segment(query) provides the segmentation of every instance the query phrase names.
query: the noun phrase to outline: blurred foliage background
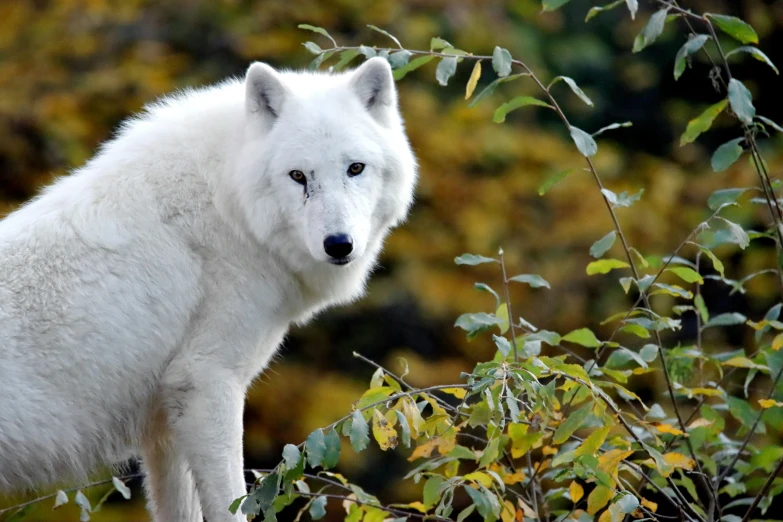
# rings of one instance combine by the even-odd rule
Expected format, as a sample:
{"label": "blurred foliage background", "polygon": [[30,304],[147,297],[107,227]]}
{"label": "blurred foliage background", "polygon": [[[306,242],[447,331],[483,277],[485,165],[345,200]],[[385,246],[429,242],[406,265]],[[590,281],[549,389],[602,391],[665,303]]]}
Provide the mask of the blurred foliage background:
{"label": "blurred foliage background", "polygon": [[[621,8],[583,23],[591,1],[575,0],[559,12],[542,13],[539,0],[340,0],[329,2],[310,0],[3,0],[0,4],[0,213],[11,212],[52,180],[83,164],[124,118],[160,96],[180,88],[200,86],[242,74],[252,60],[262,60],[278,67],[305,67],[312,58],[300,44],[319,36],[296,29],[300,22],[324,27],[343,44],[390,45],[389,40],[365,27],[369,23],[387,29],[411,49],[427,49],[431,36],[440,36],[471,53],[488,54],[499,44],[530,65],[544,81],[562,73],[575,79],[596,104],[588,108],[561,83],[556,91],[574,125],[592,131],[612,122],[632,121],[634,126],[601,135],[596,165],[606,184],[615,191],[646,189],[642,201],[619,216],[632,244],[647,256],[670,253],[707,214],[706,197],[717,188],[755,185],[755,175],[745,159],[718,176],[708,167],[711,150],[740,133],[731,118],[722,114],[711,132],[683,148],[677,142],[688,120],[719,99],[708,78],[709,65],[697,57],[678,83],[672,77],[674,56],[687,34],[680,22],[668,25],[656,44],[636,55],[629,51],[653,6],[644,0],[635,22]],[[458,381],[459,374],[495,352],[486,341],[469,342],[451,324],[464,311],[492,311],[495,299],[472,288],[476,280],[498,285],[499,275],[492,269],[456,267],[451,260],[463,252],[491,255],[502,245],[513,272],[538,273],[554,284],[550,292],[521,286],[511,289],[515,312],[534,324],[562,332],[586,325],[608,335],[600,320],[631,305],[614,277],[586,277],[589,245],[612,228],[605,206],[579,155],[553,115],[540,108],[514,111],[503,126],[491,122],[493,109],[513,94],[535,94],[533,85],[522,80],[504,85],[491,99],[469,109],[463,99],[470,65],[463,65],[446,89],[435,84],[433,62],[400,81],[400,98],[410,137],[422,167],[417,200],[409,222],[392,234],[366,298],[352,307],[332,310],[306,327],[292,330],[278,358],[252,388],[246,410],[246,467],[273,468],[285,443],[302,441],[310,431],[344,415],[366,387],[373,369],[351,356],[354,350],[395,370],[400,356],[409,360],[411,384],[421,386]],[[783,64],[783,2],[771,0],[684,0],[683,7],[741,16],[760,34],[760,46],[776,64]],[[374,450],[358,458],[346,448],[339,470],[386,501],[405,500],[411,495],[388,477],[405,469],[404,458]],[[729,295],[725,287],[707,283],[703,291],[711,312],[740,311],[757,320],[775,299],[775,280],[761,276],[747,284],[748,293]],[[759,114],[782,122],[781,81],[768,66],[739,54],[732,70],[751,88]],[[774,263],[774,251],[755,246],[744,253],[728,251],[727,277],[735,278]],[[136,480],[136,501],[110,501],[93,520],[147,520]],[[736,327],[707,334],[705,345],[715,350],[742,347],[749,330]],[[733,220],[761,229],[767,221],[764,207],[747,204],[733,211]],[[37,509],[30,520],[76,520],[79,512],[70,505],[52,513],[51,500]],[[779,175],[783,160],[781,138],[761,142],[772,175]],[[537,188],[548,175],[567,168],[580,169],[541,198]],[[662,396],[662,380],[651,373],[645,389],[635,391],[647,400]],[[695,336],[695,327],[686,316],[679,340],[686,342]],[[777,430],[768,436],[780,438],[783,419],[777,419]]]}

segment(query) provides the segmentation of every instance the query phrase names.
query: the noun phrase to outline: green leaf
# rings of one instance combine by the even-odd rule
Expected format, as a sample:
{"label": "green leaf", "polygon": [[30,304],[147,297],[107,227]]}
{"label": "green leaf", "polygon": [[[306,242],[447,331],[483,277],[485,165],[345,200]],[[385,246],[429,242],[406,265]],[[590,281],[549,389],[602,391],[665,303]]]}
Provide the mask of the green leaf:
{"label": "green leaf", "polygon": [[719,219],[726,223],[729,228],[730,235],[731,237],[729,238],[731,242],[737,244],[740,248],[744,250],[749,245],[750,241],[750,237],[741,226],[726,219],[718,215],[718,219]]}
{"label": "green leaf", "polygon": [[570,134],[579,151],[583,156],[588,157],[594,156],[597,152],[597,144],[591,135],[576,127],[570,125]]}
{"label": "green leaf", "polygon": [[318,520],[322,518],[326,515],[326,511],[327,497],[320,496],[316,498],[310,505],[309,511],[310,517],[314,520]]}
{"label": "green leaf", "polygon": [[710,18],[720,30],[744,44],[754,43],[758,44],[758,37],[753,28],[749,24],[738,18],[731,16],[708,13],[703,16]]}
{"label": "green leaf", "polygon": [[476,105],[479,101],[495,92],[497,86],[503,83],[517,79],[526,76],[523,74],[516,74],[498,78],[486,86],[468,105],[468,107],[472,107]]}
{"label": "green leaf", "polygon": [[563,81],[567,83],[570,88],[583,102],[592,107],[594,104],[590,99],[582,90],[576,83],[572,78],[564,76],[557,76],[550,82],[549,87],[553,86],[555,84],[559,81]]}
{"label": "green leaf", "polygon": [[703,327],[703,329],[716,326],[727,326],[744,324],[747,319],[745,316],[739,313],[734,312],[732,313],[725,313],[717,315],[708,320]]}
{"label": "green leaf", "polygon": [[511,73],[512,67],[512,58],[508,50],[497,46],[493,50],[492,64],[495,71],[500,77],[507,77]]}
{"label": "green leaf", "polygon": [[630,494],[623,494],[614,504],[618,506],[623,514],[627,514],[631,513],[639,507],[639,501],[634,495]]}
{"label": "green leaf", "polygon": [[583,328],[572,331],[562,338],[562,340],[567,341],[587,347],[592,348],[597,348],[601,344],[594,334],[589,328]]}
{"label": "green leaf", "polygon": [[409,449],[411,442],[411,435],[410,426],[406,418],[403,413],[398,410],[394,410],[396,414],[400,428],[402,432],[402,442],[405,447]]}
{"label": "green leaf", "polygon": [[713,154],[711,161],[711,165],[714,172],[718,173],[727,170],[742,155],[743,149],[740,143],[744,142],[744,138],[737,138],[719,146]]}
{"label": "green leaf", "polygon": [[757,116],[757,119],[761,120],[764,123],[770,126],[774,129],[778,131],[783,133],[783,127],[777,124],[773,121],[765,117],[761,116]]}
{"label": "green leaf", "polygon": [[496,259],[478,255],[466,253],[455,258],[454,260],[455,264],[460,265],[465,265],[474,266],[480,264],[487,263],[498,262]]}
{"label": "green leaf", "polygon": [[569,2],[571,0],[542,0],[542,5],[543,11],[553,11],[558,9]]}
{"label": "green leaf", "polygon": [[588,264],[586,270],[587,275],[606,274],[615,269],[627,268],[631,267],[627,262],[615,259],[602,259],[600,260],[594,261]]}
{"label": "green leaf", "polygon": [[400,80],[406,76],[410,72],[415,70],[429,62],[433,60],[436,57],[432,55],[423,55],[411,60],[405,65],[393,71],[393,76],[395,80]]}
{"label": "green leaf", "polygon": [[234,500],[231,504],[228,509],[232,514],[236,514],[240,506],[247,496],[248,495],[244,495]]}
{"label": "green leaf", "polygon": [[649,363],[654,361],[658,354],[658,346],[653,344],[648,344],[643,346],[639,353],[639,355],[644,361]]}
{"label": "green leaf", "polygon": [[686,129],[680,139],[680,146],[693,142],[701,134],[710,128],[714,120],[726,107],[728,103],[728,99],[724,99],[719,102],[709,107],[699,116],[689,121]]}
{"label": "green leaf", "polygon": [[112,483],[115,489],[127,500],[131,500],[131,490],[127,487],[123,481],[116,477],[112,477]]}
{"label": "green leaf", "polygon": [[297,27],[300,29],[312,31],[322,35],[329,39],[337,47],[336,41],[332,37],[325,29],[307,24],[299,24]]}
{"label": "green leaf", "polygon": [[527,284],[534,288],[538,288],[542,287],[551,288],[550,284],[544,279],[540,276],[535,274],[521,274],[509,278],[509,281],[517,282]]}
{"label": "green leaf", "polygon": [[675,267],[670,267],[665,269],[665,271],[673,273],[679,277],[679,278],[688,283],[694,283],[703,284],[703,278],[699,274],[699,273],[688,267],[679,266]]}
{"label": "green leaf", "polygon": [[62,490],[58,490],[56,494],[55,503],[53,507],[53,509],[55,509],[63,505],[68,503],[69,500],[67,494]]}
{"label": "green leaf", "polygon": [[278,482],[279,476],[276,472],[266,476],[258,487],[251,492],[245,499],[241,506],[241,512],[244,514],[251,514],[255,515],[261,513],[265,513],[271,506],[278,492]]}
{"label": "green leaf", "polygon": [[649,338],[650,334],[648,330],[644,327],[640,325],[630,323],[632,324],[627,324],[620,328],[620,331],[633,334],[641,338]]}
{"label": "green leaf", "polygon": [[751,124],[755,114],[755,108],[752,102],[752,96],[750,92],[744,85],[744,84],[735,78],[729,80],[728,91],[728,98],[732,109],[741,121],[746,124]]}
{"label": "green leaf", "polygon": [[506,321],[496,316],[485,313],[469,313],[465,314],[462,314],[456,321],[454,326],[462,329],[468,332],[472,332],[492,326],[505,324]]}
{"label": "green leaf", "polygon": [[440,488],[444,481],[442,477],[436,475],[430,477],[424,484],[422,500],[423,504],[428,508],[434,506],[440,498]]}
{"label": "green leaf", "polygon": [[498,336],[493,334],[493,339],[498,349],[503,355],[505,357],[511,352],[512,346],[508,340],[504,337]]}
{"label": "green leaf", "polygon": [[479,467],[486,467],[488,466],[497,459],[500,453],[499,447],[500,439],[496,438],[489,442],[484,451],[479,462]]}
{"label": "green leaf", "polygon": [[470,498],[473,505],[475,505],[480,515],[484,518],[485,522],[493,520],[494,516],[492,510],[492,505],[489,500],[482,491],[473,488],[463,484],[463,488],[467,493]]}
{"label": "green leaf", "polygon": [[283,451],[283,456],[287,470],[294,469],[300,461],[301,455],[299,450],[296,445],[291,444],[286,444]]}
{"label": "green leaf", "polygon": [[361,411],[357,410],[352,414],[350,437],[351,445],[356,453],[363,451],[367,446],[369,442],[369,427],[363,416]]}
{"label": "green leaf", "polygon": [[540,186],[538,190],[539,195],[542,196],[550,189],[557,184],[563,180],[568,176],[576,170],[574,169],[565,169],[567,170],[562,170],[548,177]]}
{"label": "green leaf", "polygon": [[736,203],[740,196],[749,190],[748,188],[733,188],[729,189],[723,189],[713,192],[708,199],[707,203],[709,208],[714,211],[726,204]]}
{"label": "green leaf", "polygon": [[552,443],[557,444],[561,444],[567,440],[577,429],[579,429],[589,416],[594,406],[592,401],[589,401],[576,411],[569,415],[557,428],[552,438]]}
{"label": "green leaf", "polygon": [[325,441],[326,448],[322,463],[322,467],[325,469],[329,469],[335,467],[339,460],[341,448],[341,442],[338,434],[333,428],[326,434]]}
{"label": "green leaf", "polygon": [[437,50],[447,48],[452,46],[449,42],[439,37],[434,37],[431,39],[430,50]]}
{"label": "green leaf", "polygon": [[313,42],[309,41],[302,44],[307,50],[313,54],[318,54],[322,53],[322,49],[316,44]]}
{"label": "green leaf", "polygon": [[626,0],[626,3],[628,8],[631,15],[632,20],[635,19],[635,16],[638,10],[638,0]]}
{"label": "green leaf", "polygon": [[[742,424],[745,429],[749,429],[755,423],[757,412],[744,400],[731,396],[727,396],[726,401],[729,407],[729,413]],[[756,429],[758,433],[765,433],[766,431],[763,422],[760,422]]]}
{"label": "green leaf", "polygon": [[590,255],[595,258],[599,258],[603,256],[613,245],[616,239],[617,235],[616,231],[612,230],[607,234],[593,244],[590,248]]}
{"label": "green leaf", "polygon": [[615,1],[603,6],[595,6],[589,9],[589,10],[584,21],[585,23],[600,13],[604,11],[611,10],[624,3],[625,0],[617,0]]}
{"label": "green leaf", "polygon": [[325,435],[322,429],[318,428],[311,433],[307,438],[305,447],[306,451],[308,464],[312,467],[320,466],[326,451]]}
{"label": "green leaf", "polygon": [[708,249],[701,247],[700,249],[703,253],[709,257],[713,265],[713,267],[723,278],[724,274],[724,266],[722,262],[715,256],[715,254]]}
{"label": "green leaf", "polygon": [[663,31],[668,11],[668,8],[664,8],[653,14],[647,24],[639,35],[635,39],[632,51],[635,53],[639,52],[654,42]]}
{"label": "green leaf", "polygon": [[625,128],[633,126],[632,122],[628,121],[620,123],[613,123],[602,128],[592,134],[593,138],[609,130],[613,130],[619,128]]}
{"label": "green leaf", "polygon": [[358,49],[360,54],[364,55],[367,59],[377,56],[377,52],[372,48],[367,46],[361,45]]}
{"label": "green leaf", "polygon": [[448,84],[448,80],[455,74],[457,65],[457,57],[448,57],[446,58],[442,58],[436,69],[436,79],[441,86],[445,86]]}
{"label": "green leaf", "polygon": [[675,58],[674,75],[675,80],[678,80],[680,76],[684,73],[687,63],[687,58],[699,51],[710,37],[708,35],[700,34],[692,37],[680,48]]}
{"label": "green leaf", "polygon": [[749,54],[758,60],[767,64],[773,69],[775,73],[779,75],[779,71],[778,69],[769,58],[767,55],[757,48],[752,46],[741,46],[734,49],[726,54],[727,58],[732,55],[740,52]]}
{"label": "green leaf", "polygon": [[332,66],[332,70],[339,71],[361,53],[356,49],[349,49],[340,53],[340,59]]}
{"label": "green leaf", "polygon": [[398,39],[394,36],[388,32],[374,25],[368,24],[367,27],[371,29],[384,35],[393,40],[398,47],[402,48],[402,45]]}
{"label": "green leaf", "polygon": [[536,98],[528,96],[518,96],[508,102],[504,103],[495,110],[493,117],[493,122],[498,123],[503,123],[507,114],[515,109],[530,105],[543,106],[541,107],[553,108],[552,106]]}
{"label": "green leaf", "polygon": [[390,64],[393,69],[399,69],[403,67],[408,64],[411,56],[410,52],[406,50],[400,50],[389,55],[388,60]]}

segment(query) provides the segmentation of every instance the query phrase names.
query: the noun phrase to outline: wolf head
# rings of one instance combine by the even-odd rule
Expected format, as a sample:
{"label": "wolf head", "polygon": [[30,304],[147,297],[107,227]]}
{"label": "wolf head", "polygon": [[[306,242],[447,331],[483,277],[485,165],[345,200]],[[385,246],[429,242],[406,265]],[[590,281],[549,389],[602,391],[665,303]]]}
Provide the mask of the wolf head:
{"label": "wolf head", "polygon": [[358,260],[376,256],[387,231],[404,219],[411,203],[416,174],[416,164],[404,131],[397,103],[397,95],[390,67],[382,58],[373,58],[354,70],[343,74],[278,72],[266,64],[256,62],[250,66],[245,79],[245,125],[243,142],[236,165],[241,201],[248,225],[257,239],[281,256],[290,264],[303,269],[319,264],[348,265]]}

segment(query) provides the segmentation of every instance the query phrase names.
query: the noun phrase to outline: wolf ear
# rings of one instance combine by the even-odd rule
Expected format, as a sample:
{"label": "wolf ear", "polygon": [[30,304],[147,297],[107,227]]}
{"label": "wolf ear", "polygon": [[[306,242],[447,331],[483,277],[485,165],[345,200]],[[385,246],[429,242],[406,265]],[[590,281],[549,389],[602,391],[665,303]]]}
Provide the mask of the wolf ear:
{"label": "wolf ear", "polygon": [[255,113],[271,121],[276,120],[280,113],[284,102],[288,94],[288,89],[284,84],[280,74],[267,64],[255,61],[248,69],[245,82],[246,92],[246,108],[249,113]]}
{"label": "wolf ear", "polygon": [[363,104],[375,119],[384,124],[388,124],[388,118],[392,110],[396,108],[397,102],[396,90],[390,64],[384,59],[377,56],[368,60],[355,70],[351,83],[354,90]]}

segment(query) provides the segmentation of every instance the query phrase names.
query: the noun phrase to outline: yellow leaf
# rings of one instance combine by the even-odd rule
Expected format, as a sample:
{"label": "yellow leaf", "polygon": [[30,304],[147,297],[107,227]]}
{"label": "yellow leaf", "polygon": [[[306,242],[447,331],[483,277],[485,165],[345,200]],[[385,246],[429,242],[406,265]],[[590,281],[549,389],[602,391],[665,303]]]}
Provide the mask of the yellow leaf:
{"label": "yellow leaf", "polygon": [[459,471],[459,466],[460,462],[457,458],[447,464],[444,469],[444,475],[447,479],[458,475]]}
{"label": "yellow leaf", "polygon": [[416,447],[411,456],[407,459],[412,462],[418,458],[426,458],[430,457],[432,453],[438,446],[438,439],[433,439],[429,441]]}
{"label": "yellow leaf", "polygon": [[592,432],[575,451],[575,455],[576,457],[589,455],[593,457],[604,442],[612,426],[607,425]]}
{"label": "yellow leaf", "polygon": [[537,513],[527,504],[520,498],[517,498],[517,504],[521,509],[523,513],[524,517],[530,518],[537,519],[539,518]]}
{"label": "yellow leaf", "polygon": [[558,452],[559,451],[555,448],[550,446],[546,446],[542,447],[542,452],[544,456],[548,456],[557,454]]}
{"label": "yellow leaf", "polygon": [[407,507],[414,509],[422,513],[426,513],[427,512],[427,508],[426,507],[422,502],[418,501],[415,501],[408,504],[407,503]]}
{"label": "yellow leaf", "polygon": [[674,467],[681,468],[685,469],[689,471],[693,469],[696,463],[690,458],[682,454],[674,452],[670,452],[663,455],[666,463]]}
{"label": "yellow leaf", "polygon": [[516,473],[503,475],[502,478],[503,482],[508,485],[513,485],[522,482],[525,478],[525,474],[521,471],[514,472]]}
{"label": "yellow leaf", "polygon": [[612,518],[611,516],[611,512],[609,510],[605,510],[601,515],[598,520],[598,522],[611,522]]}
{"label": "yellow leaf", "polygon": [[469,99],[472,95],[476,87],[477,83],[480,78],[481,74],[481,61],[476,61],[470,77],[468,82],[466,86],[466,90],[465,99]]}
{"label": "yellow leaf", "polygon": [[646,499],[642,498],[641,500],[641,504],[651,511],[656,512],[658,505],[657,503],[650,501]]}
{"label": "yellow leaf", "polygon": [[779,333],[773,340],[772,345],[772,349],[775,351],[779,351],[783,346],[783,333]]}
{"label": "yellow leaf", "polygon": [[759,369],[764,367],[755,363],[751,360],[746,357],[737,356],[730,359],[721,363],[723,366],[727,366],[743,368],[755,368]]}
{"label": "yellow leaf", "polygon": [[623,460],[633,454],[634,450],[629,450],[627,451],[619,449],[615,449],[608,451],[599,457],[599,468],[600,470],[611,474]]}
{"label": "yellow leaf", "polygon": [[597,485],[591,492],[588,498],[588,505],[587,509],[588,513],[594,515],[601,509],[613,498],[614,494],[613,490],[603,485]]}
{"label": "yellow leaf", "polygon": [[402,398],[402,412],[409,424],[411,432],[411,437],[415,439],[419,437],[424,421],[416,404],[409,396]]}
{"label": "yellow leaf", "polygon": [[[513,505],[509,500],[505,500],[504,503],[503,510],[501,513],[501,518],[502,522],[514,522],[515,518],[516,510]],[[476,61],[477,65],[480,63]]]}
{"label": "yellow leaf", "polygon": [[441,391],[445,393],[451,394],[459,399],[464,399],[466,395],[466,390],[463,388],[445,388],[440,390]]}
{"label": "yellow leaf", "polygon": [[723,396],[723,392],[721,390],[710,388],[702,388],[699,387],[695,388],[690,389],[684,388],[682,389],[687,392],[689,399],[694,395],[719,396],[717,397]]}
{"label": "yellow leaf", "polygon": [[470,473],[462,477],[466,480],[469,480],[478,483],[487,488],[491,488],[493,483],[493,479],[485,473],[478,471],[476,472]]}
{"label": "yellow leaf", "polygon": [[685,435],[685,433],[671,425],[667,424],[659,423],[654,423],[652,424],[660,433],[666,433],[674,435]]}
{"label": "yellow leaf", "polygon": [[694,428],[711,426],[714,423],[704,418],[699,418],[691,423],[688,427],[690,429],[694,429]]}
{"label": "yellow leaf", "polygon": [[375,439],[383,451],[396,447],[397,443],[397,433],[395,429],[389,425],[389,423],[383,415],[376,409],[373,416],[372,430]]}
{"label": "yellow leaf", "polygon": [[576,481],[572,481],[569,487],[569,490],[572,502],[575,504],[582,498],[584,494],[584,490],[582,486]]}
{"label": "yellow leaf", "polygon": [[778,402],[774,400],[770,399],[759,399],[758,402],[761,407],[765,409],[771,408],[776,406],[781,407],[779,406],[783,406],[783,402]]}
{"label": "yellow leaf", "polygon": [[498,307],[495,313],[496,317],[504,321],[502,324],[498,325],[501,335],[505,334],[509,329],[509,325],[508,321],[509,319],[508,308],[506,303],[501,303]]}

